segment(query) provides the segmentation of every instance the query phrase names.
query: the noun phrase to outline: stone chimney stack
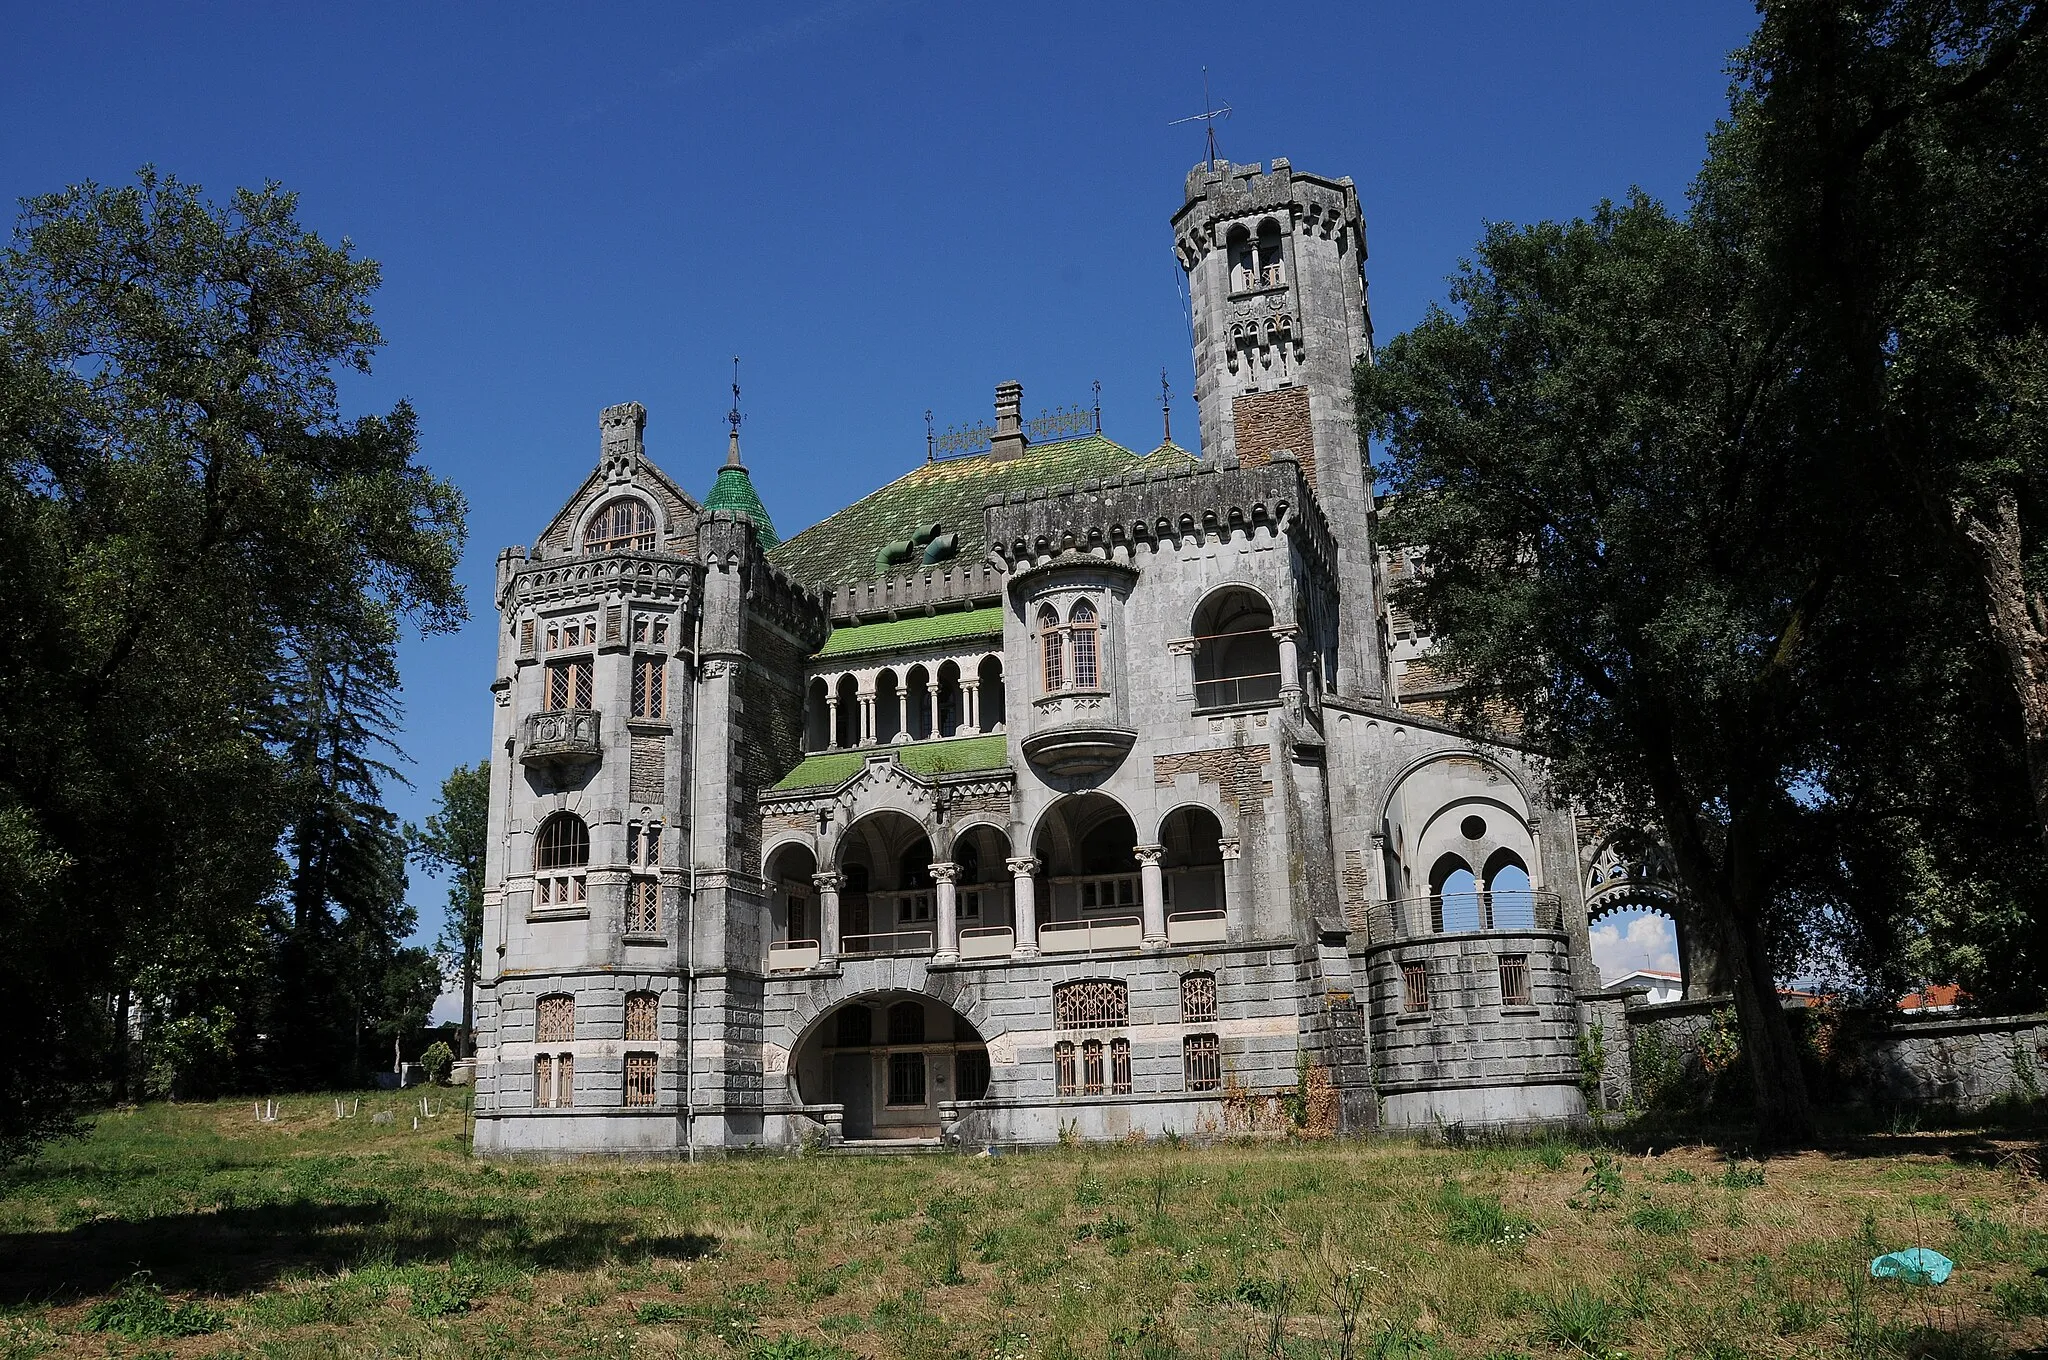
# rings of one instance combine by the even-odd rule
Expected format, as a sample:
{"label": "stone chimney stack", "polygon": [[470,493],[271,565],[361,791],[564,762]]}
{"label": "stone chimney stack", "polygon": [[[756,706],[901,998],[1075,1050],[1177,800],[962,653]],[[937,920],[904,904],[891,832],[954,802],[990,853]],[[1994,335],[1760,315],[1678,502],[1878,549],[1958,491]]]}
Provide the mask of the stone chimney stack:
{"label": "stone chimney stack", "polygon": [[995,460],[1008,460],[1021,456],[1028,443],[1021,416],[1022,388],[1020,382],[1006,381],[998,384],[995,395],[996,428],[991,447],[991,458]]}

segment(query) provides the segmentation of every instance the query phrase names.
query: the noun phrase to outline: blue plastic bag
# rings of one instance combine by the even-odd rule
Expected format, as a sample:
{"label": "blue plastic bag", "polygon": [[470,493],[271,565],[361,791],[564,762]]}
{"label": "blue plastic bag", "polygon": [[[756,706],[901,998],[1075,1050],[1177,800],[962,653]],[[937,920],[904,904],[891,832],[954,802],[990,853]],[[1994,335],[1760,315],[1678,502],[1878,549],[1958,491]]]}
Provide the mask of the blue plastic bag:
{"label": "blue plastic bag", "polygon": [[1942,1254],[1926,1248],[1915,1247],[1879,1256],[1871,1262],[1870,1273],[1873,1278],[1897,1278],[1913,1284],[1936,1285],[1944,1283],[1951,1275],[1955,1263]]}

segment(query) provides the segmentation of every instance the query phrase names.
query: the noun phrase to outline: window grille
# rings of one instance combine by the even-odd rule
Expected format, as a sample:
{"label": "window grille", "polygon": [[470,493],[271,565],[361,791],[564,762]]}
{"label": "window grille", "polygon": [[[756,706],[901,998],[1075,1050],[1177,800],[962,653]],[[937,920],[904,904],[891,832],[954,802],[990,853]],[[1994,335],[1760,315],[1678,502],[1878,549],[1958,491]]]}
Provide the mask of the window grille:
{"label": "window grille", "polygon": [[1214,1034],[1189,1035],[1183,1040],[1184,1060],[1184,1086],[1189,1091],[1217,1090],[1223,1086],[1219,1037]]}
{"label": "window grille", "polygon": [[1129,1041],[1124,1039],[1113,1039],[1110,1044],[1110,1093],[1122,1095],[1130,1094],[1132,1090],[1131,1063],[1131,1047]]}
{"label": "window grille", "polygon": [[529,618],[521,620],[519,630],[520,648],[522,655],[531,655],[535,648],[535,623],[533,619]]}
{"label": "window grille", "polygon": [[843,1009],[838,1013],[837,1028],[837,1042],[840,1047],[866,1047],[872,1043],[873,1025],[872,1011],[866,1006],[854,1005]]}
{"label": "window grille", "polygon": [[572,709],[589,709],[592,705],[592,666],[588,659],[548,663],[545,698],[547,711],[562,711]]}
{"label": "window grille", "polygon": [[915,1001],[906,1001],[893,1004],[888,1010],[888,1043],[893,1044],[916,1044],[924,1042],[926,1017],[923,1004]]}
{"label": "window grille", "polygon": [[662,822],[630,822],[628,826],[628,862],[631,867],[652,870],[660,867],[661,854]]}
{"label": "window grille", "polygon": [[1094,607],[1085,599],[1075,604],[1070,615],[1073,681],[1074,688],[1086,690],[1099,689],[1098,644],[1098,629]]}
{"label": "window grille", "polygon": [[656,1104],[658,1061],[654,1053],[630,1053],[625,1056],[625,1104],[629,1107],[650,1107]]}
{"label": "window grille", "polygon": [[1525,1007],[1531,1004],[1527,955],[1502,955],[1499,960],[1499,978],[1503,1006]]}
{"label": "window grille", "polygon": [[640,657],[635,659],[632,694],[632,717],[644,719],[661,719],[665,712],[665,667],[663,659],[658,657]]}
{"label": "window grille", "polygon": [[1077,1093],[1074,1043],[1070,1041],[1059,1041],[1054,1047],[1056,1095],[1069,1096]]}
{"label": "window grille", "polygon": [[1214,975],[1207,973],[1189,973],[1181,978],[1181,1009],[1183,1023],[1213,1022],[1217,1017],[1217,1002]]}
{"label": "window grille", "polygon": [[624,1040],[636,1042],[652,1042],[658,1039],[658,997],[654,992],[641,991],[629,993],[625,1001]]}
{"label": "window grille", "polygon": [[584,551],[593,553],[622,550],[651,551],[655,548],[655,517],[645,502],[629,497],[621,497],[602,507],[586,528],[584,538]]}
{"label": "window grille", "polygon": [[614,643],[621,640],[622,632],[622,608],[616,604],[607,607],[605,617],[605,634],[607,643]]}
{"label": "window grille", "polygon": [[568,994],[550,994],[540,998],[537,1005],[536,1041],[540,1043],[567,1042],[574,1038],[575,999]]}
{"label": "window grille", "polygon": [[543,1054],[535,1056],[534,1065],[533,1103],[537,1108],[551,1108],[554,1104],[554,1061],[552,1055]]}
{"label": "window grille", "polygon": [[956,1056],[956,1095],[959,1100],[979,1100],[986,1097],[990,1081],[990,1066],[987,1053],[984,1049],[962,1050]]}
{"label": "window grille", "polygon": [[1070,1030],[1126,1026],[1129,1022],[1127,987],[1122,980],[1098,979],[1062,984],[1054,988],[1054,1017],[1056,1030]]}
{"label": "window grille", "polygon": [[1431,1003],[1426,965],[1420,961],[1402,964],[1404,995],[1404,1011],[1409,1014],[1426,1013],[1431,1009]]}
{"label": "window grille", "polygon": [[1100,1095],[1104,1089],[1104,1046],[1101,1041],[1091,1039],[1082,1043],[1083,1073],[1083,1094]]}
{"label": "window grille", "polygon": [[669,621],[665,614],[655,617],[653,641],[657,645],[665,645],[668,639]]}
{"label": "window grille", "polygon": [[565,1108],[574,1107],[573,1054],[561,1053],[556,1057],[556,1079],[555,1102],[557,1107]]}
{"label": "window grille", "polygon": [[535,868],[542,870],[587,866],[590,856],[590,842],[588,828],[582,819],[571,813],[558,813],[549,817],[542,825],[536,840]]}
{"label": "window grille", "polygon": [[643,644],[651,640],[652,615],[643,613],[634,613],[632,620],[632,642]]}
{"label": "window grille", "polygon": [[626,932],[636,934],[657,934],[661,932],[660,894],[658,879],[645,877],[631,879],[626,924]]}
{"label": "window grille", "polygon": [[924,1053],[908,1053],[890,1054],[889,1073],[888,1104],[892,1106],[920,1106],[926,1103],[925,1089],[926,1079]]}

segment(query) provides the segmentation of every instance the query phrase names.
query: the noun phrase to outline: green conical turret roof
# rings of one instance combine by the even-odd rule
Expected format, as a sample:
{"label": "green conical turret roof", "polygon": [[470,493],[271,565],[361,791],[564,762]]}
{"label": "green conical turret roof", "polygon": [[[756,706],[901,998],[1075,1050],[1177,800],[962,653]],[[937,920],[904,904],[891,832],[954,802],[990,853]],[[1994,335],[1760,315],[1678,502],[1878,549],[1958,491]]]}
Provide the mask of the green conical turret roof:
{"label": "green conical turret roof", "polygon": [[705,511],[724,511],[744,514],[753,522],[760,547],[765,551],[779,542],[770,517],[740,459],[736,431],[732,436],[726,465],[720,469],[712,487],[702,504]]}

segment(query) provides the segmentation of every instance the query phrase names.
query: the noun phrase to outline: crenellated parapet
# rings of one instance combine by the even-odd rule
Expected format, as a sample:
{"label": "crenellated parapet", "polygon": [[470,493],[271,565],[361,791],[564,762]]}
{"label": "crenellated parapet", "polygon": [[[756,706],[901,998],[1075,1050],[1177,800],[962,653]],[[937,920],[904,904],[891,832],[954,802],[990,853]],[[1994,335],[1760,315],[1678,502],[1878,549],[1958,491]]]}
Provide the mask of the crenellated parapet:
{"label": "crenellated parapet", "polygon": [[754,521],[744,513],[711,510],[698,519],[698,558],[707,573],[736,574],[749,609],[816,649],[827,635],[828,595],[804,585],[769,560],[760,546]]}
{"label": "crenellated parapet", "polygon": [[1261,529],[1291,535],[1305,555],[1326,570],[1335,559],[1334,542],[1297,463],[1286,456],[1260,466],[1201,466],[1192,469],[1144,474],[1028,491],[990,500],[985,507],[992,553],[1014,571],[1070,551],[1112,550],[1142,544],[1158,545]]}
{"label": "crenellated parapet", "polygon": [[1224,227],[1246,218],[1268,213],[1281,215],[1285,228],[1330,241],[1349,230],[1357,233],[1356,245],[1363,249],[1363,223],[1356,189],[1349,178],[1333,179],[1293,171],[1286,158],[1275,158],[1269,170],[1260,164],[1204,163],[1193,168],[1186,178],[1184,206],[1173,220],[1177,251],[1185,268],[1192,269],[1202,258],[1225,245]]}
{"label": "crenellated parapet", "polygon": [[1003,594],[1005,572],[987,561],[949,563],[941,567],[928,567],[886,576],[875,580],[836,586],[829,593],[829,614],[836,625],[947,609],[997,603]]}
{"label": "crenellated parapet", "polygon": [[594,595],[629,594],[642,599],[672,600],[687,608],[695,601],[699,567],[688,558],[675,554],[623,551],[568,558],[526,559],[511,548],[500,555],[498,605],[502,611],[576,601]]}

